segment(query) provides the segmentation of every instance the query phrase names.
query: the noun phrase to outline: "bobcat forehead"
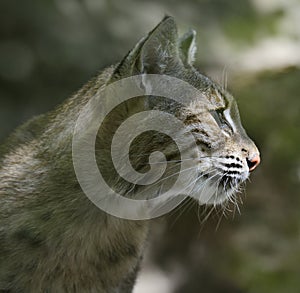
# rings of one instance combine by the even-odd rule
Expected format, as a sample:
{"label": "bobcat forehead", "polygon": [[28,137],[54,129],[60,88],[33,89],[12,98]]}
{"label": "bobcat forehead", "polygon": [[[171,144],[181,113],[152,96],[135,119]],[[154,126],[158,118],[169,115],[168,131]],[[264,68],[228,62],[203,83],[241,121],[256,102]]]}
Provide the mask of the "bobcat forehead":
{"label": "bobcat forehead", "polygon": [[227,97],[223,94],[221,90],[218,89],[214,86],[204,87],[206,88],[201,89],[201,86],[205,86],[201,84],[199,89],[202,93],[202,97],[191,97],[191,101],[188,107],[186,107],[180,110],[186,115],[186,120],[188,120],[195,121],[197,116],[198,116],[208,111],[220,109],[225,109],[230,103],[231,99]]}
{"label": "bobcat forehead", "polygon": [[227,100],[226,102],[225,98],[220,91],[221,90],[216,89],[216,87],[210,87],[205,93],[206,97],[207,96],[211,106],[213,107],[211,108],[217,109],[221,108],[225,108],[226,106]]}

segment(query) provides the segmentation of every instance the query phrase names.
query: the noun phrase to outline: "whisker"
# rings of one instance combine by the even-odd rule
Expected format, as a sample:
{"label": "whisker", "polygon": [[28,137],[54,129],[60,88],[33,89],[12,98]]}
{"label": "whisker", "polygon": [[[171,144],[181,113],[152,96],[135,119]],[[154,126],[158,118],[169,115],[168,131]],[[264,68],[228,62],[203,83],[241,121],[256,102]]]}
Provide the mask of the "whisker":
{"label": "whisker", "polygon": [[184,172],[194,169],[197,169],[198,167],[199,166],[194,166],[183,170],[181,170],[170,175],[166,177],[164,177],[160,179],[152,184],[148,186],[144,189],[143,190],[142,192],[144,192],[150,189],[151,188],[152,188],[156,185],[166,180]]}
{"label": "whisker", "polygon": [[[167,160],[158,162],[150,163],[145,163],[142,165],[149,165],[165,163],[178,163],[188,161],[202,159],[218,159],[221,157],[215,156],[199,156],[196,158],[190,158],[182,160],[183,159],[173,160]],[[140,155],[141,157],[144,156],[142,157],[146,156],[149,157],[150,155],[151,154],[146,154],[144,155]],[[135,157],[139,157],[138,155]],[[132,157],[131,155],[130,157]]]}
{"label": "whisker", "polygon": [[195,158],[188,158],[190,159],[178,160],[170,160],[162,161],[151,163],[146,163],[143,165],[153,165],[158,164],[173,163],[179,163],[187,161],[195,160]]}
{"label": "whisker", "polygon": [[[191,185],[195,184],[199,179],[199,177],[197,178],[187,186],[183,189],[188,189]],[[156,210],[160,208],[161,207],[157,207],[157,208],[154,209]],[[184,192],[184,190],[181,191]]]}
{"label": "whisker", "polygon": [[226,91],[227,91],[228,81],[227,65],[225,64],[223,68],[222,75],[222,80],[221,84],[223,89]]}
{"label": "whisker", "polygon": [[[212,207],[206,215],[205,217],[201,222],[202,227],[211,215],[215,208],[214,207],[213,205]],[[202,230],[201,228],[201,230],[200,233]]]}
{"label": "whisker", "polygon": [[216,231],[219,229],[221,222],[224,216],[225,219],[226,217],[226,204],[221,207],[222,211],[222,212],[217,223],[215,230]]}

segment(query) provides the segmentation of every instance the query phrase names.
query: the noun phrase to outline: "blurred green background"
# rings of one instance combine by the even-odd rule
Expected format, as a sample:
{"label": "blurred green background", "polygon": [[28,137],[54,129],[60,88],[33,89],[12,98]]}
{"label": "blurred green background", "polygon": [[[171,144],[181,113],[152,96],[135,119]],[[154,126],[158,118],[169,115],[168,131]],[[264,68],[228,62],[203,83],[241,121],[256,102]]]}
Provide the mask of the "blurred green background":
{"label": "blurred green background", "polygon": [[171,14],[176,18],[181,32],[191,27],[197,30],[198,38],[197,67],[217,81],[222,83],[225,71],[228,78],[228,87],[238,101],[244,126],[260,148],[262,156],[262,164],[252,175],[240,207],[241,213],[231,212],[220,222],[220,215],[214,213],[204,224],[200,223],[206,215],[202,208],[186,204],[165,218],[157,221],[153,224],[152,240],[144,266],[134,293],[179,293],[184,292],[225,293],[244,292],[255,293],[300,292],[300,138],[299,134],[300,126],[300,2],[296,0],[234,0],[140,1],[126,0],[121,1],[105,0],[3,0],[0,4],[0,142],[17,126],[32,116],[51,109],[75,91],[105,66],[118,62],[137,41],[160,21],[165,14]]}

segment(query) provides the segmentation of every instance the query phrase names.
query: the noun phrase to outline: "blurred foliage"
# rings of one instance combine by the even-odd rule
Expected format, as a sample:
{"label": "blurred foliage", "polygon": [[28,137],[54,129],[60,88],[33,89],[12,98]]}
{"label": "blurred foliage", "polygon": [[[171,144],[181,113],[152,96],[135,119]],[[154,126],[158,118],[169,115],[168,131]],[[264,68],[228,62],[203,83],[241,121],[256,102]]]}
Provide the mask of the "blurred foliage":
{"label": "blurred foliage", "polygon": [[[189,0],[185,1],[173,0],[160,1],[108,0],[3,0],[0,4],[0,141],[20,123],[35,115],[53,108],[104,67],[116,62],[147,32],[167,13],[175,16],[181,32],[191,26],[198,31],[198,66],[202,71],[222,73],[223,67],[229,63],[224,52],[229,50],[235,58],[241,53],[232,49],[249,50],[261,40],[278,35],[285,38],[300,39],[296,24],[289,34],[279,25],[289,23],[288,13],[298,15],[300,10],[296,0],[286,1],[261,1]],[[241,215],[231,213],[219,223],[220,215],[216,212],[202,225],[198,222],[208,214],[202,208],[188,202],[167,217],[167,222],[158,221],[153,233],[153,243],[150,255],[151,265],[160,268],[175,278],[177,286],[174,292],[205,292],[209,293],[242,292],[261,293],[298,292],[300,287],[300,236],[300,199],[299,195],[300,175],[299,131],[300,127],[300,83],[300,70],[297,66],[281,67],[256,73],[244,71],[235,62],[230,77],[229,87],[238,101],[244,126],[251,137],[257,142],[262,154],[262,164],[254,173],[247,187],[246,196],[242,195]],[[274,58],[274,65],[281,60]]]}
{"label": "blurred foliage", "polygon": [[300,104],[298,96],[300,86],[298,82],[300,75],[300,68],[289,68],[285,71],[261,73],[257,75],[236,77],[231,85],[239,103],[241,115],[250,135],[255,138],[262,155],[262,164],[251,177],[252,183],[248,183],[246,195],[242,195],[242,200],[246,202],[240,206],[241,214],[228,212],[224,220],[219,212],[214,212],[212,217],[201,228],[199,223],[203,218],[202,209],[196,206],[185,209],[185,205],[174,215],[169,216],[169,227],[163,238],[155,243],[156,250],[153,256],[171,271],[175,264],[184,264],[187,269],[187,278],[178,292],[232,292],[251,292],[255,293],[272,292],[297,292],[300,283],[298,278],[300,271],[299,263],[300,259],[300,240],[299,236],[300,226],[299,170],[300,156],[299,150]]}

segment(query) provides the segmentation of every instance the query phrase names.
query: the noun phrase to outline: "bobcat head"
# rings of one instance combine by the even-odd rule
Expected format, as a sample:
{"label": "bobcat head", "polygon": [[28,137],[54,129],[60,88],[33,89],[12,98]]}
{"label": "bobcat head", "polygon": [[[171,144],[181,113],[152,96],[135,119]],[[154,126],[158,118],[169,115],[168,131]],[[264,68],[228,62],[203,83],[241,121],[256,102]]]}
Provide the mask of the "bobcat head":
{"label": "bobcat head", "polygon": [[[149,198],[160,194],[168,190],[174,183],[177,176],[187,170],[180,169],[180,164],[186,161],[193,161],[197,175],[193,182],[193,188],[188,192],[188,196],[198,199],[201,203],[217,205],[232,199],[241,186],[260,162],[259,152],[253,141],[248,137],[241,123],[237,103],[230,93],[207,77],[197,71],[193,65],[196,51],[194,31],[190,31],[182,37],[178,38],[176,25],[172,17],[166,17],[149,34],[140,41],[114,69],[107,85],[125,78],[143,74],[142,87],[152,90],[158,84],[151,84],[148,75],[162,75],[162,86],[171,87],[174,93],[180,92],[187,102],[183,105],[177,101],[152,94],[128,100],[114,109],[113,113],[108,116],[98,133],[98,139],[96,150],[99,165],[105,166],[103,173],[106,180],[120,192],[129,197],[137,197],[139,193],[149,191]],[[184,126],[177,130],[185,144],[183,152],[191,154],[183,158],[182,154],[178,149],[172,138],[176,137],[176,133],[166,135],[157,131],[146,131],[134,139],[129,149],[129,155],[130,163],[134,169],[143,174],[151,170],[152,165],[159,165],[159,161],[154,164],[149,156],[157,151],[162,152],[167,160],[167,166],[163,172],[162,178],[155,183],[151,187],[140,184],[128,185],[124,179],[115,169],[111,160],[106,160],[110,152],[114,133],[125,120],[136,113],[149,111],[156,110],[167,113],[181,120]],[[176,83],[168,85],[164,84],[163,76],[170,76],[185,82],[196,88],[201,95],[200,99],[187,91],[183,91],[180,84]],[[127,133],[134,132],[148,122],[141,119],[137,124],[127,124]],[[154,116],[147,121],[154,121],[158,124],[174,128],[170,119],[160,120]],[[118,160],[121,167],[126,164],[121,154]],[[194,142],[184,139],[184,134],[193,136]],[[126,140],[127,134],[122,137]],[[107,156],[103,155],[106,149]]]}

